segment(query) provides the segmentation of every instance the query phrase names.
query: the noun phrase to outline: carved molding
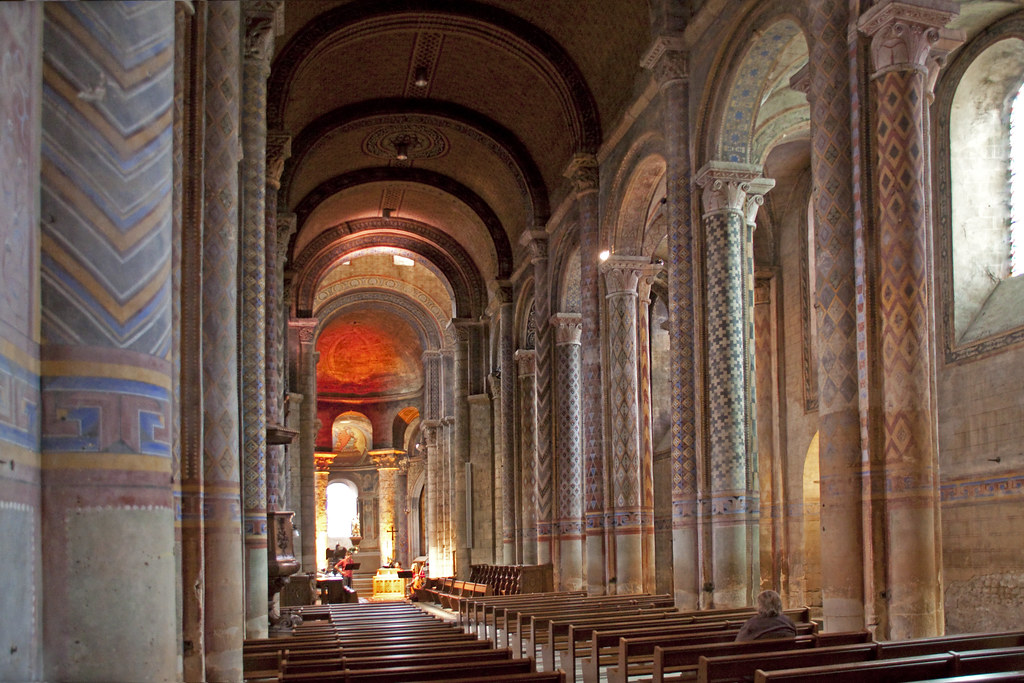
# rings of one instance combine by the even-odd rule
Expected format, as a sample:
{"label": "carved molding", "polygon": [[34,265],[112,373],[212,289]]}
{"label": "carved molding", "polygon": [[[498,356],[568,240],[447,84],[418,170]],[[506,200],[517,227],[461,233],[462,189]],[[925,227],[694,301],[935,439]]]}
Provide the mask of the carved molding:
{"label": "carved molding", "polygon": [[625,256],[613,255],[599,265],[599,269],[605,278],[607,297],[625,294],[636,294],[638,282],[644,271],[645,267],[651,265],[648,257],[636,256]]}
{"label": "carved molding", "polygon": [[752,225],[758,208],[763,204],[763,195],[774,186],[775,181],[761,177],[761,167],[732,162],[711,161],[697,173],[696,184],[703,189],[702,199],[705,213],[713,213],[723,211],[733,211],[743,214],[747,224]]}
{"label": "carved molding", "polygon": [[648,51],[641,59],[641,67],[652,72],[656,82],[662,87],[676,81],[689,79],[689,60],[684,39],[680,36],[657,36]]}
{"label": "carved molding", "polygon": [[405,451],[394,449],[382,449],[380,450],[372,450],[367,453],[377,469],[400,469],[407,468],[408,462]]}
{"label": "carved molding", "polygon": [[959,14],[958,5],[950,0],[930,0],[926,3],[888,2],[875,5],[864,13],[858,23],[859,30],[871,38],[871,52],[876,76],[895,70],[901,71],[914,70],[927,71],[929,56],[933,47],[945,36],[949,37],[951,33],[942,29]]}
{"label": "carved molding", "polygon": [[562,175],[572,181],[575,192],[578,196],[597,191],[599,180],[599,166],[596,156],[592,154],[576,154]]}
{"label": "carved molding", "polygon": [[555,333],[555,345],[570,344],[574,344],[578,345],[581,343],[582,327],[582,318],[581,314],[563,313],[551,315],[550,324],[553,328]]}
{"label": "carved molding", "polygon": [[536,374],[536,351],[529,349],[520,349],[515,352],[514,357],[517,364],[517,373],[519,377],[530,376]]}
{"label": "carved molding", "polygon": [[266,181],[268,186],[275,190],[280,189],[280,181],[285,162],[291,156],[291,135],[280,131],[268,131],[266,137]]}

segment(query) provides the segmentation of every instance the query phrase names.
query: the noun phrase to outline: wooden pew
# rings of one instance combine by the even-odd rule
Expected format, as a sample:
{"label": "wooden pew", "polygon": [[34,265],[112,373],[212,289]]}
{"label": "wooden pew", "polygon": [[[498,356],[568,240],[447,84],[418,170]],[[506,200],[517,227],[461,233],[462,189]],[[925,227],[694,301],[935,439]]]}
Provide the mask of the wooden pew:
{"label": "wooden pew", "polygon": [[880,641],[881,656],[887,658],[906,657],[942,653],[950,651],[990,649],[1024,646],[1024,631],[956,634],[900,641]]}
{"label": "wooden pew", "polygon": [[488,637],[497,644],[497,632],[499,628],[499,624],[504,625],[505,609],[523,606],[531,606],[565,604],[574,601],[580,601],[590,597],[584,593],[570,593],[566,594],[535,594],[527,596],[518,595],[504,596],[495,596],[501,600],[484,602],[482,606],[482,621],[483,637]]}
{"label": "wooden pew", "polygon": [[[734,641],[743,621],[728,621],[724,629],[711,633],[691,632],[682,634],[676,633],[653,634],[639,636],[627,633],[619,633],[617,646],[610,643],[607,634],[597,633],[592,639],[591,656],[584,659],[584,683],[597,683],[600,667],[608,663],[608,659],[600,655],[610,649],[614,650],[615,666],[608,666],[606,671],[608,683],[618,683],[627,681],[630,676],[643,674],[650,675],[653,671],[654,648],[659,645],[693,644]],[[797,635],[813,634],[817,629],[817,623],[796,623]],[[589,672],[593,677],[587,678]],[[595,649],[593,642],[597,641]]]}
{"label": "wooden pew", "polygon": [[749,680],[758,669],[765,670],[799,668],[870,661],[878,658],[878,643],[857,644],[829,647],[790,649],[774,652],[766,651],[710,657],[705,655],[700,655],[697,670],[697,683],[730,683],[737,680]]}
{"label": "wooden pew", "polygon": [[486,677],[493,681],[498,680],[506,680],[509,675],[535,672],[533,659],[511,659],[484,661],[469,663],[460,662],[451,664],[443,663],[385,668],[374,668],[325,672],[314,672],[290,674],[285,673],[279,674],[279,683],[325,683],[329,681],[343,681],[347,682],[368,681],[375,683],[406,683],[410,681],[425,681],[429,680],[452,681],[467,677]]}
{"label": "wooden pew", "polygon": [[328,671],[367,669],[384,669],[400,667],[434,665],[445,663],[478,663],[512,659],[512,653],[509,649],[461,650],[446,652],[361,653],[357,655],[350,655],[346,652],[336,657],[313,659],[292,659],[287,657],[281,658],[280,669],[281,674],[316,673]]}
{"label": "wooden pew", "polygon": [[[523,626],[528,627],[530,620],[535,616],[547,616],[591,611],[608,606],[629,606],[672,607],[675,599],[669,594],[652,595],[648,594],[625,594],[608,596],[591,596],[554,603],[536,604],[496,607],[495,612],[495,621],[496,647],[518,647],[522,653],[522,642]],[[497,636],[501,624],[505,625],[501,635]]]}
{"label": "wooden pew", "polygon": [[872,634],[866,630],[851,632],[821,633],[790,638],[694,645],[656,646],[652,666],[652,683],[661,683],[668,680],[691,679],[697,670],[701,656],[714,657],[721,657],[759,652],[772,652],[856,644],[873,643]]}
{"label": "wooden pew", "polygon": [[[469,598],[464,602],[460,601],[459,606],[459,624],[468,630],[474,630],[480,631],[480,624],[485,623],[485,607],[492,605],[506,603],[516,600],[521,600],[525,596],[517,595],[513,596],[507,595],[492,595]],[[583,597],[588,594],[584,591],[569,591],[565,592],[539,593],[528,596],[536,600],[546,600],[556,597]],[[480,637],[488,638],[488,634],[484,632]]]}
{"label": "wooden pew", "polygon": [[[547,628],[548,632],[542,643],[540,660],[540,664],[544,670],[553,670],[561,666],[560,655],[566,657],[570,647],[570,636],[579,639],[589,638],[593,630],[615,628],[693,624],[692,614],[664,610],[649,610],[633,614],[594,614],[583,617],[575,616],[548,620]],[[579,652],[579,648],[574,648],[574,652]]]}
{"label": "wooden pew", "polygon": [[516,630],[521,656],[536,657],[538,645],[546,645],[549,632],[548,625],[552,620],[579,619],[588,619],[600,616],[614,617],[618,616],[623,618],[637,616],[672,616],[680,614],[672,601],[657,599],[640,604],[625,604],[617,603],[605,605],[594,605],[583,607],[577,610],[570,609],[552,612],[528,613],[519,613]]}
{"label": "wooden pew", "polygon": [[869,680],[875,683],[898,683],[953,676],[995,673],[1024,669],[1024,647],[1011,647],[960,652],[956,651],[940,654],[877,660],[850,664],[840,664],[803,668],[771,670],[758,669],[755,674],[755,683],[815,683],[822,680],[827,680],[837,683],[852,683]]}
{"label": "wooden pew", "polygon": [[1007,683],[1020,681],[1024,681],[1024,670],[1014,671],[956,676],[928,679],[917,682],[919,683]]}

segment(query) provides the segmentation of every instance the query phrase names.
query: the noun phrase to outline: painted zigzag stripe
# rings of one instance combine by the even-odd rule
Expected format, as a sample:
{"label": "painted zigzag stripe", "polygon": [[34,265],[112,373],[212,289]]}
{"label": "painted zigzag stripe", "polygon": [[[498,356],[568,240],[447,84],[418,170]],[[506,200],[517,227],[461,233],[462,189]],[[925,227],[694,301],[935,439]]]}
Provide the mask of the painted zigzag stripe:
{"label": "painted zigzag stripe", "polygon": [[170,349],[169,324],[171,145],[173,29],[172,10],[165,3],[49,3],[46,9],[43,127],[42,262],[44,335],[49,339],[137,348],[162,355]]}

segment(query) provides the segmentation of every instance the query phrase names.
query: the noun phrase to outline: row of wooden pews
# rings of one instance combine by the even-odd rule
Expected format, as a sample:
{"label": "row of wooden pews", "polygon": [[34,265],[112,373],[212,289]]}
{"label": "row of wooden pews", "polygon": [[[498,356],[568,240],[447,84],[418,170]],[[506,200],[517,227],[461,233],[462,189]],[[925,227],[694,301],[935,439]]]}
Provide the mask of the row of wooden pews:
{"label": "row of wooden pews", "polygon": [[516,656],[509,648],[495,648],[492,643],[465,632],[452,622],[434,617],[407,602],[338,604],[302,607],[300,613],[304,621],[290,636],[245,641],[243,648],[244,679],[248,681],[275,681],[279,683],[323,683],[327,681],[372,681],[376,682],[453,681],[472,683],[479,681],[521,681],[535,683],[565,683],[562,671],[538,672],[533,659]]}
{"label": "row of wooden pews", "polygon": [[[535,657],[543,671],[562,669],[570,681],[577,680],[577,668],[581,669],[582,681],[596,683],[604,677],[609,681],[628,681],[631,677],[652,675],[655,647],[683,643],[704,644],[732,642],[746,619],[755,614],[751,608],[681,612],[676,609],[671,595],[642,594],[590,596],[582,592],[552,592],[518,596],[490,596],[460,599],[457,604],[459,623],[467,633],[490,639],[497,648],[510,648],[515,656]],[[801,633],[814,634],[817,628],[806,608],[786,612],[796,622]]]}
{"label": "row of wooden pews", "polygon": [[490,586],[484,583],[458,580],[453,577],[444,577],[435,579],[429,579],[416,597],[418,601],[437,604],[444,608],[454,610],[459,600],[464,598],[481,597],[493,594]]}
{"label": "row of wooden pews", "polygon": [[646,680],[660,681],[683,680],[710,683],[753,681],[760,683],[811,683],[817,681],[891,683],[929,680],[947,683],[997,683],[1024,680],[1024,632],[958,635],[907,641],[875,642],[869,631],[820,633],[807,608],[785,611],[797,625],[797,637],[747,642],[734,642],[739,628],[755,612],[750,608],[682,612],[675,609],[669,596],[655,595],[589,596],[581,592],[548,592],[522,596],[500,595],[461,598],[450,605],[467,636],[488,638],[497,650],[509,650],[513,658],[536,657],[542,671],[560,669],[569,681],[624,683]]}

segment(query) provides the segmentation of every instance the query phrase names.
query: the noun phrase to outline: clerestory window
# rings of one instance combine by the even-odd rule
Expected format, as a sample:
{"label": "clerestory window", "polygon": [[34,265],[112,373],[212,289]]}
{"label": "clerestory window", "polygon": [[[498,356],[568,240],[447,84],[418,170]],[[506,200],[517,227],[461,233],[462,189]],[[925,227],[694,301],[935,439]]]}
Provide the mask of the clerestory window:
{"label": "clerestory window", "polygon": [[1024,24],[1019,20],[1005,24],[1005,32],[993,31],[964,46],[937,93],[933,112],[937,135],[933,158],[936,162],[936,255],[947,360],[956,360],[999,348],[1024,338],[1024,268],[1024,99],[1021,92],[1024,79]]}

